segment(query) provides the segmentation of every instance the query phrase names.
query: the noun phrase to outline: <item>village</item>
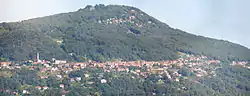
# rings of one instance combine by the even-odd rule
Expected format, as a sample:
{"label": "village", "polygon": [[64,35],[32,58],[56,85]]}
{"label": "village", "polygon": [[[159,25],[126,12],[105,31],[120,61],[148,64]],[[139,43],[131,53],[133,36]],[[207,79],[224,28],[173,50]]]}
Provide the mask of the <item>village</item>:
{"label": "village", "polygon": [[100,24],[108,24],[123,25],[131,25],[138,28],[142,28],[146,26],[148,24],[156,25],[155,24],[154,22],[150,20],[146,20],[145,22],[141,20],[136,20],[139,18],[143,18],[143,17],[145,14],[138,12],[132,9],[133,10],[129,10],[129,11],[124,13],[119,17],[114,17],[106,19],[97,19],[96,22]]}
{"label": "village", "polygon": [[[169,80],[179,82],[180,78],[183,77],[187,80],[189,76],[183,74],[179,72],[180,69],[185,67],[191,72],[198,78],[216,76],[215,70],[220,67],[221,60],[211,60],[204,56],[192,55],[183,53],[179,53],[180,58],[176,60],[156,61],[146,61],[142,60],[132,61],[121,61],[121,60],[102,62],[97,62],[90,60],[86,62],[72,62],[64,60],[57,60],[56,58],[52,58],[50,61],[44,60],[40,60],[39,53],[37,53],[37,60],[29,60],[24,62],[26,63],[21,65],[14,64],[11,62],[0,62],[0,69],[4,69],[13,70],[25,68],[29,70],[38,70],[37,75],[39,79],[45,79],[50,77],[48,76],[55,76],[60,82],[65,78],[70,79],[70,82],[79,82],[85,78],[90,78],[92,74],[85,73],[83,77],[77,77],[71,78],[67,75],[71,72],[91,68],[96,68],[100,69],[104,72],[119,72],[130,73],[142,78],[147,78],[151,74],[157,74],[161,77],[165,75]],[[234,66],[241,66],[250,69],[250,67],[246,61],[240,62],[233,61],[231,65]],[[45,90],[49,88],[48,86],[42,86],[38,85],[34,87],[39,90]],[[113,82],[108,80],[102,76],[99,83]],[[86,81],[87,84],[92,84],[97,83],[92,81]],[[63,89],[65,85],[62,83],[58,86]],[[23,90],[23,94],[29,93],[27,90]],[[130,77],[135,79],[135,76]]]}
{"label": "village", "polygon": [[[98,23],[103,24],[103,23],[106,24],[123,24],[128,23],[135,24],[136,27],[142,28],[143,26],[143,24],[139,22],[137,22],[133,21],[137,18],[139,18],[145,15],[141,13],[140,15],[139,13],[139,17],[135,16],[138,14],[135,10],[130,10],[130,11],[123,14],[122,13],[122,17],[127,17],[125,18],[111,18],[104,20],[98,20]],[[153,21],[148,21],[148,24],[151,24],[152,22]]]}

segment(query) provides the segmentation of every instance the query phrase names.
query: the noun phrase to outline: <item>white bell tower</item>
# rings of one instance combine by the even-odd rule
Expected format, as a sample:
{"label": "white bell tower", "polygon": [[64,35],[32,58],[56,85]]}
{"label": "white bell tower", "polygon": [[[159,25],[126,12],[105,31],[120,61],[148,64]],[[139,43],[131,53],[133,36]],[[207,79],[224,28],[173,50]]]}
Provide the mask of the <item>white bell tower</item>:
{"label": "white bell tower", "polygon": [[38,51],[37,54],[37,62],[41,62],[40,57]]}

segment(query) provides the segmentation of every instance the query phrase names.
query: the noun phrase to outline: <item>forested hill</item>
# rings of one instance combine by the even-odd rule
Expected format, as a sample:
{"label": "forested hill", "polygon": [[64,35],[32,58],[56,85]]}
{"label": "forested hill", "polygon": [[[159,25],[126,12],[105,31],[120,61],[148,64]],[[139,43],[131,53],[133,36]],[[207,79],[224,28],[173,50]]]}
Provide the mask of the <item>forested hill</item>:
{"label": "forested hill", "polygon": [[218,40],[195,35],[187,33],[178,29],[174,29],[150,16],[138,9],[133,7],[116,5],[110,5],[106,6],[102,5],[90,6],[90,5],[82,9],[77,10],[79,11],[53,15],[44,17],[21,21],[22,22],[2,23],[0,25],[0,55],[2,59],[6,58],[9,60],[23,60],[34,59],[37,52],[39,52],[42,59],[49,59],[53,57],[60,59],[83,61],[87,59],[92,59],[98,61],[108,60],[114,58],[120,58],[124,60],[136,60],[140,59],[145,60],[157,60],[176,59],[178,51],[195,54],[202,54],[213,58],[231,60],[250,60],[250,50],[243,46],[226,41]]}

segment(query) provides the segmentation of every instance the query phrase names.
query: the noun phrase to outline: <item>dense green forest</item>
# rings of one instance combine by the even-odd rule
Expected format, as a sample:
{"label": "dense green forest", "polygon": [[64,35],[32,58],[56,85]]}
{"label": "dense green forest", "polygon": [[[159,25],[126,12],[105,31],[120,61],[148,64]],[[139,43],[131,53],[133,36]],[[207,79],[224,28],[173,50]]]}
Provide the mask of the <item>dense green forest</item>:
{"label": "dense green forest", "polygon": [[178,29],[174,29],[150,16],[138,9],[133,7],[117,5],[110,5],[106,6],[102,5],[90,6],[89,4],[86,8],[73,12],[59,14],[43,17],[26,20],[19,22],[0,23],[0,57],[4,60],[17,61],[34,59],[37,52],[39,52],[42,59],[50,60],[53,56],[58,59],[63,59],[75,61],[84,61],[88,58],[97,61],[102,61],[114,59],[133,60],[165,60],[177,58],[177,53],[178,51],[196,54],[202,54],[214,58],[230,60],[250,60],[250,50],[243,46],[226,41],[208,38],[187,33]]}

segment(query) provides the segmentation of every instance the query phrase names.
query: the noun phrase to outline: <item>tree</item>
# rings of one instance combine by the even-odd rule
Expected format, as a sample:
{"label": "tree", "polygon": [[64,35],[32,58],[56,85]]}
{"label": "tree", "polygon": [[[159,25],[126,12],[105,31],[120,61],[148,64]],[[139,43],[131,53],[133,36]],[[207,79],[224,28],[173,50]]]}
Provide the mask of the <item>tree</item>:
{"label": "tree", "polygon": [[52,87],[57,88],[59,87],[59,82],[57,82],[56,78],[51,76],[47,79],[47,82],[46,82],[48,86],[48,87]]}
{"label": "tree", "polygon": [[62,95],[59,89],[52,88],[52,89],[45,90],[43,96],[61,96]]}
{"label": "tree", "polygon": [[192,76],[193,74],[194,73],[190,72],[191,71],[187,68],[184,67],[182,68],[177,72],[180,74],[182,74],[182,76]]}
{"label": "tree", "polygon": [[6,58],[0,58],[0,62],[4,62],[9,60]]}

